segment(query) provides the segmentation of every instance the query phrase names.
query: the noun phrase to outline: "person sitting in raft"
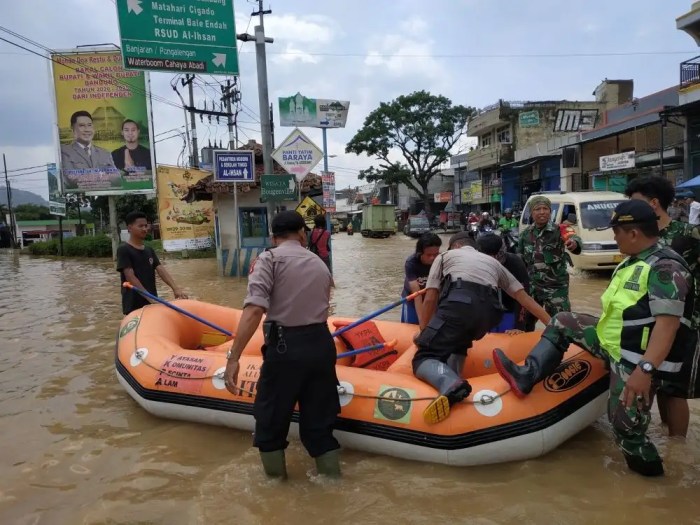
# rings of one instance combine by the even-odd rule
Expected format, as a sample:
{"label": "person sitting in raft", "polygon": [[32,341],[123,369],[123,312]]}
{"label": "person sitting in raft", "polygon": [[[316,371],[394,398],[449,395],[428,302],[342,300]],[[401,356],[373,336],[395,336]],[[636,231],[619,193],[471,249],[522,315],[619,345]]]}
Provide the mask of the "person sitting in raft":
{"label": "person sitting in raft", "polygon": [[[405,263],[405,276],[404,285],[401,296],[402,298],[419,291],[424,288],[433,262],[439,254],[439,251],[442,244],[440,237],[432,233],[425,233],[417,240],[415,253],[408,257]],[[419,296],[412,301],[408,301],[403,304],[401,315],[401,322],[411,324],[419,324],[422,313],[422,304],[423,298]]]}
{"label": "person sitting in raft", "polygon": [[[527,268],[521,257],[512,253],[508,253],[502,238],[495,234],[488,234],[482,236],[477,239],[477,243],[479,251],[494,258],[499,262],[511,273],[516,277],[526,290],[529,289],[529,278]],[[492,333],[508,333],[514,330],[521,331],[525,331],[525,311],[519,303],[510,297],[502,295],[499,290],[501,297],[501,301],[505,310],[501,322],[498,326],[491,330]]]}
{"label": "person sitting in raft", "polygon": [[467,351],[475,340],[479,340],[501,321],[503,309],[499,299],[498,288],[502,289],[546,325],[551,317],[525,291],[522,284],[494,258],[476,250],[476,243],[466,231],[453,235],[450,241],[450,250],[441,254],[434,262],[428,277],[423,305],[423,315],[420,325],[421,331],[414,340],[418,349],[413,359],[413,371],[415,376],[435,387],[440,395],[424,410],[424,420],[429,423],[438,423],[449,416],[451,406],[469,396],[472,387],[461,375]]}

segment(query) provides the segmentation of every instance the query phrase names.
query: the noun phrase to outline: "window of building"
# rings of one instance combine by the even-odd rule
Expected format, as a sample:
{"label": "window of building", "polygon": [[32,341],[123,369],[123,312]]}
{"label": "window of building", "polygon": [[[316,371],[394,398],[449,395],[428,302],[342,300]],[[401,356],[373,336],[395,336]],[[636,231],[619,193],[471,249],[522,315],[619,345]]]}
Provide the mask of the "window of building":
{"label": "window of building", "polygon": [[507,126],[497,129],[496,133],[497,137],[498,144],[511,144],[512,142],[511,135],[510,126]]}
{"label": "window of building", "polygon": [[480,147],[484,148],[492,145],[492,135],[490,134],[485,134],[487,135],[482,135],[480,138]]}
{"label": "window of building", "polygon": [[239,232],[241,236],[241,247],[263,247],[267,245],[268,237],[267,212],[267,208],[241,208],[239,212],[240,224]]}

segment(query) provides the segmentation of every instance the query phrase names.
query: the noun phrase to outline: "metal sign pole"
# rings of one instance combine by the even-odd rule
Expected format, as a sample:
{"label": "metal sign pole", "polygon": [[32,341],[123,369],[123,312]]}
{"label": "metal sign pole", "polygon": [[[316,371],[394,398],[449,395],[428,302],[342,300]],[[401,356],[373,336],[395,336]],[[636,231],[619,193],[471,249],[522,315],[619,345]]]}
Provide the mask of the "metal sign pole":
{"label": "metal sign pole", "polygon": [[[331,274],[333,274],[333,266],[332,243],[332,227],[330,215],[330,212],[326,211],[326,229],[329,233],[328,241],[329,263]],[[327,128],[323,127],[322,130],[322,141],[323,153],[324,173],[327,174],[329,170],[328,165],[328,157],[327,134]]]}

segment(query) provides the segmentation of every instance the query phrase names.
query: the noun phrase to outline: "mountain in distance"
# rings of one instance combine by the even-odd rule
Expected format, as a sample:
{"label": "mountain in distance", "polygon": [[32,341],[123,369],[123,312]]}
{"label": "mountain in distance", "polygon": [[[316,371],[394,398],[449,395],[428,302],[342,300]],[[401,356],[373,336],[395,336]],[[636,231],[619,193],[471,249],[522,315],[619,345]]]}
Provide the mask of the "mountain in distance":
{"label": "mountain in distance", "polygon": [[[48,207],[49,203],[44,198],[39,195],[29,191],[17,189],[12,189],[12,203],[13,207],[24,204],[33,204]],[[0,204],[7,205],[7,191],[5,186],[0,186]]]}

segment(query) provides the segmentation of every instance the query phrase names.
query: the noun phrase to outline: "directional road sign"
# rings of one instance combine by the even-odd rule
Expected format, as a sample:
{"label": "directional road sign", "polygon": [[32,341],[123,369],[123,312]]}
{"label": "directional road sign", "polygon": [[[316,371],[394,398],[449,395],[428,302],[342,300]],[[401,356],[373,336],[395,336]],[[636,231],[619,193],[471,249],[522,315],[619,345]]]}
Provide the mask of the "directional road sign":
{"label": "directional road sign", "polygon": [[227,150],[216,150],[213,152],[214,158],[214,166],[215,180],[221,182],[255,182],[254,157],[254,151],[249,151],[235,150],[231,151]]}
{"label": "directional road sign", "polygon": [[221,75],[239,75],[233,0],[166,0],[162,1],[140,0],[116,0],[124,65],[125,69],[133,69]]}

